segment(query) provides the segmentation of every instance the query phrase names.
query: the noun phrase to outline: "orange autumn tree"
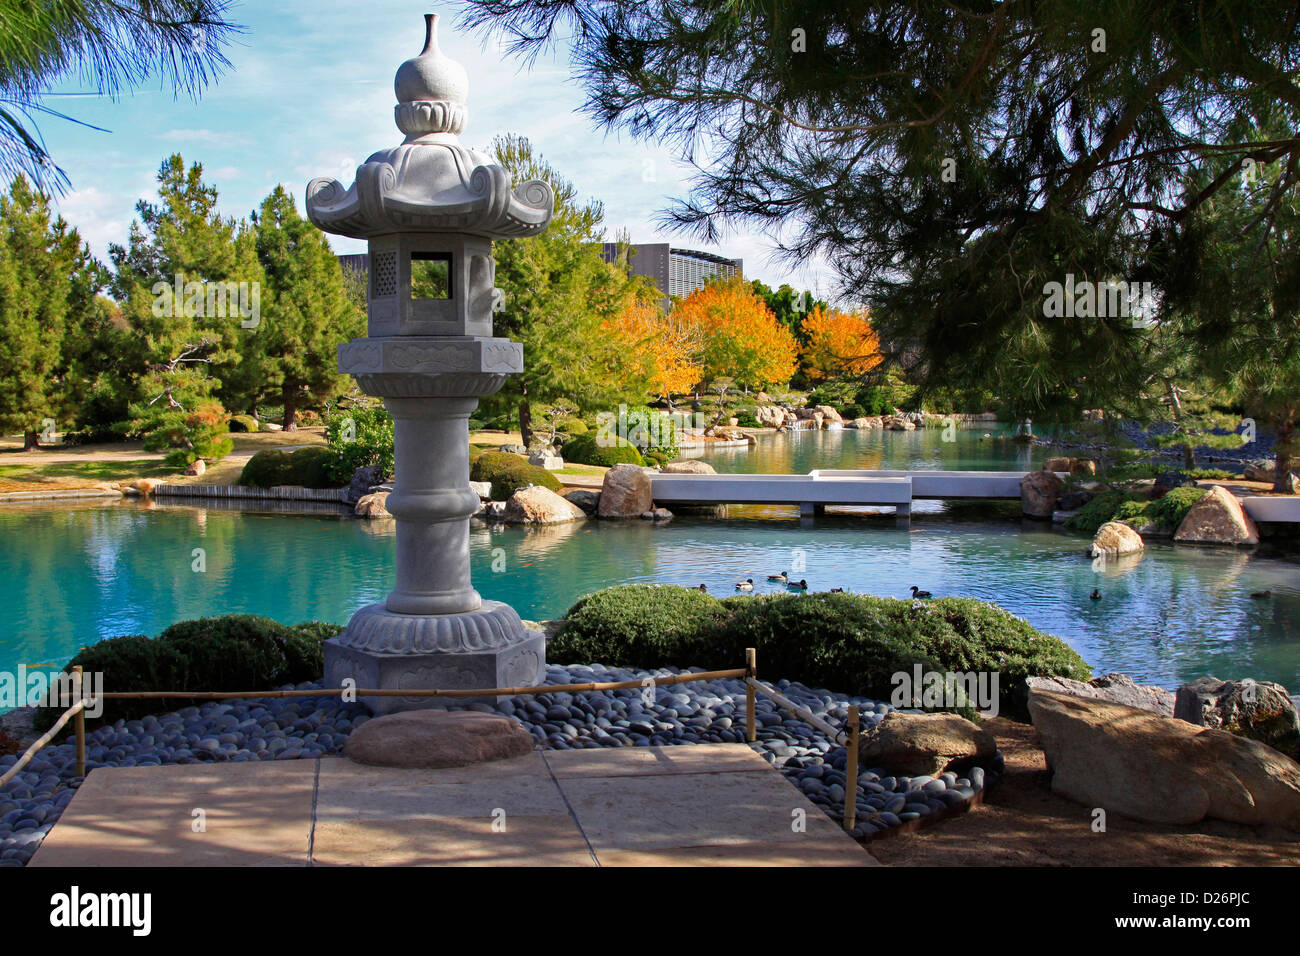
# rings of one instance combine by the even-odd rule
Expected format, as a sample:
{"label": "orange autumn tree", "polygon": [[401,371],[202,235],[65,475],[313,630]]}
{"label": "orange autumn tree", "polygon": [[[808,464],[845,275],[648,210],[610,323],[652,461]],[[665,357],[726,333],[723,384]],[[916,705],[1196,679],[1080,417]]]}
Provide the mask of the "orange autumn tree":
{"label": "orange autumn tree", "polygon": [[762,299],[753,293],[749,284],[737,276],[721,281],[711,282],[675,304],[672,310],[672,320],[696,331],[699,341],[698,362],[706,380],[726,378],[743,387],[759,388],[788,382],[797,367],[798,345],[792,333],[778,321],[775,315]]}
{"label": "orange autumn tree", "polygon": [[700,379],[703,371],[699,359],[701,340],[700,329],[684,323],[674,313],[664,314],[655,303],[632,301],[608,326],[625,349],[627,368],[633,377],[646,382],[648,391],[657,397],[668,398],[675,394],[689,391]]}
{"label": "orange autumn tree", "polygon": [[875,369],[883,360],[878,337],[864,314],[856,312],[843,312],[832,308],[824,309],[816,305],[801,325],[808,339],[802,354],[808,374],[814,381],[823,381],[830,378],[848,378],[862,376]]}

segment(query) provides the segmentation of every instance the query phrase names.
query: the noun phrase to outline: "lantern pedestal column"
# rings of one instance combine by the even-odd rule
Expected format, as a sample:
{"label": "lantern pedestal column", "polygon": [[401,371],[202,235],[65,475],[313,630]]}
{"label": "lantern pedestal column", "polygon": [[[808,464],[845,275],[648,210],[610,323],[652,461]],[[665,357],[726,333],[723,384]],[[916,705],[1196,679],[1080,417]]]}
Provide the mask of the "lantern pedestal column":
{"label": "lantern pedestal column", "polygon": [[[325,681],[336,688],[349,677],[359,689],[443,688],[462,689],[536,685],[544,678],[545,635],[526,629],[517,613],[504,603],[483,600],[470,582],[469,523],[479,501],[468,485],[468,419],[482,395],[494,393],[505,379],[501,374],[466,372],[428,375],[381,372],[357,375],[364,391],[382,397],[395,422],[395,483],[386,505],[396,520],[396,587],[385,601],[365,606],[352,617],[342,634],[324,643]],[[446,704],[437,697],[360,697],[377,714]]]}

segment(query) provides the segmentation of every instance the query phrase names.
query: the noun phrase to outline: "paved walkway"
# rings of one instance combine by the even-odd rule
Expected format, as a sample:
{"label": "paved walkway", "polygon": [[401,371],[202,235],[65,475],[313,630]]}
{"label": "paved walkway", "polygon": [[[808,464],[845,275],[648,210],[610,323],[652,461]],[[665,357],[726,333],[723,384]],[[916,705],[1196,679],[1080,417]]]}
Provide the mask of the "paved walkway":
{"label": "paved walkway", "polygon": [[[414,865],[880,865],[747,745],[721,744],[569,751],[535,751],[525,757],[466,768],[431,771],[367,767],[339,758],[93,770],[31,861],[31,866]],[[206,829],[195,832],[201,815]],[[804,821],[801,833],[791,823]]]}

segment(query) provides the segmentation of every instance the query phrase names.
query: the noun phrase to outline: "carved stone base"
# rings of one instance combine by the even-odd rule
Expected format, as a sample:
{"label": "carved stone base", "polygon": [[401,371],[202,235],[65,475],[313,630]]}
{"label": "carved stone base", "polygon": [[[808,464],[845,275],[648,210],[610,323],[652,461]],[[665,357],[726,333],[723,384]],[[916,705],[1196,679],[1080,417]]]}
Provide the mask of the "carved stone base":
{"label": "carved stone base", "polygon": [[[360,609],[339,636],[324,642],[324,675],[327,686],[338,687],[349,677],[358,689],[465,689],[539,685],[545,676],[545,635],[526,629],[513,608],[498,602],[485,601],[476,611],[436,615],[412,615],[389,612],[382,602]],[[497,698],[363,697],[358,698],[378,714],[476,701],[494,703]]]}

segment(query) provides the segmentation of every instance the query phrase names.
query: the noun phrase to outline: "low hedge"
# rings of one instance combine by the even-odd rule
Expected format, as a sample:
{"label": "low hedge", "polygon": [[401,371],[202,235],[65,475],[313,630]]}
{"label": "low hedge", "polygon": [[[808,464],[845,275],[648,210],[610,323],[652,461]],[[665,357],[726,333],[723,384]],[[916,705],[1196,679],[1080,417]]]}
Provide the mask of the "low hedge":
{"label": "low hedge", "polygon": [[290,453],[276,449],[260,451],[251,457],[241,473],[238,483],[246,486],[267,488],[279,485],[294,485],[318,489],[340,487],[339,482],[333,477],[337,455],[327,447],[308,447]]}
{"label": "low hedge", "polygon": [[510,452],[483,452],[473,458],[470,469],[470,480],[491,482],[491,498],[498,501],[507,499],[516,491],[530,485],[536,485],[558,492],[562,486],[555,476],[542,467],[530,464],[519,456]]}
{"label": "low hedge", "polygon": [[1070,530],[1093,534],[1107,521],[1121,521],[1137,529],[1153,522],[1157,528],[1168,531],[1176,530],[1192,506],[1207,493],[1206,489],[1187,486],[1173,489],[1159,499],[1151,499],[1144,495],[1113,490],[1097,495],[1065,522],[1065,527]]}
{"label": "low hedge", "polygon": [[256,418],[250,415],[244,415],[240,414],[231,416],[229,422],[229,431],[233,433],[255,433],[259,431],[259,424]]}
{"label": "low hedge", "polygon": [[607,445],[597,444],[597,434],[589,433],[575,436],[563,445],[563,455],[566,461],[582,464],[607,467],[625,463],[645,466],[645,459],[639,449],[622,439],[616,439],[616,444]]}
{"label": "low hedge", "polygon": [[741,666],[747,646],[757,648],[760,674],[888,701],[893,693],[892,675],[920,664],[924,670],[998,672],[1001,713],[1025,718],[1026,677],[1046,674],[1086,680],[1092,673],[1081,657],[1059,638],[1040,632],[996,605],[972,599],[948,598],[923,602],[834,593],[741,596],[719,600],[703,592],[678,587],[637,585],[605,589],[580,600],[567,614],[565,624],[548,645],[548,659],[572,663],[598,662],[640,668],[699,666],[714,670]]}
{"label": "low hedge", "polygon": [[[340,633],[343,626],[318,621],[289,626],[257,615],[239,614],[185,621],[169,626],[155,640],[139,634],[110,638],[84,648],[63,668],[70,674],[72,666],[81,665],[84,672],[103,674],[102,690],[116,692],[145,691],[255,691],[320,679],[323,673],[323,641]],[[109,722],[174,710],[194,702],[189,698],[105,700],[103,713],[97,722]],[[47,729],[58,718],[60,708],[39,708],[34,716],[37,730]]]}

